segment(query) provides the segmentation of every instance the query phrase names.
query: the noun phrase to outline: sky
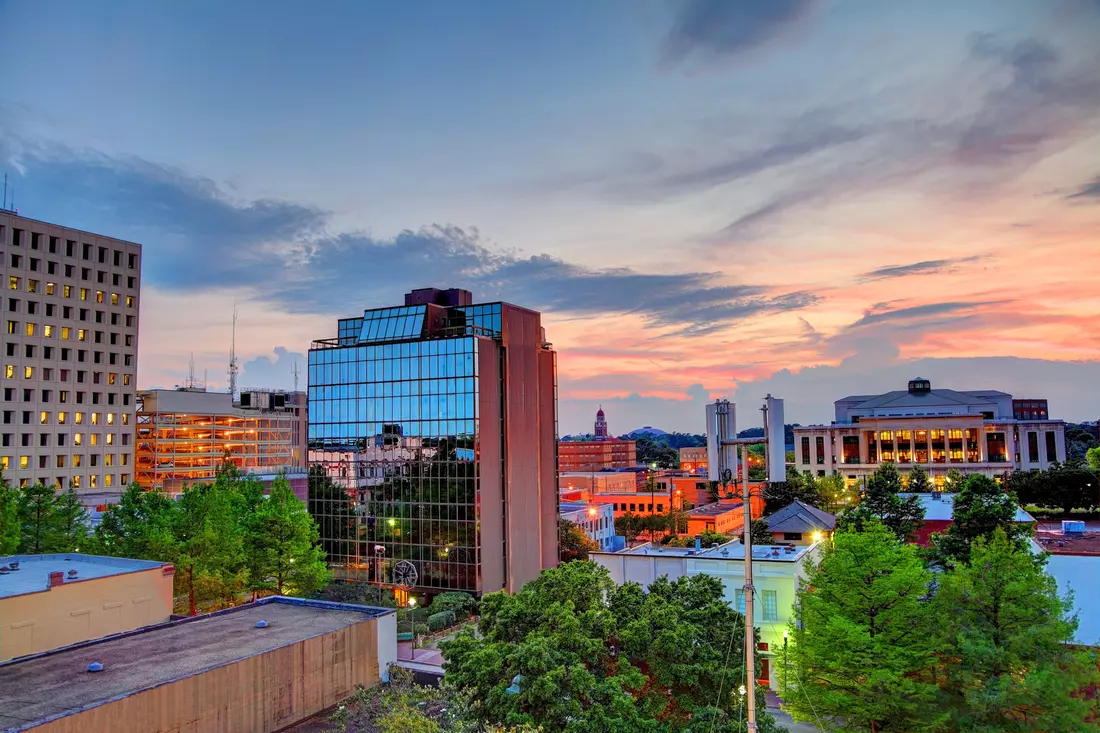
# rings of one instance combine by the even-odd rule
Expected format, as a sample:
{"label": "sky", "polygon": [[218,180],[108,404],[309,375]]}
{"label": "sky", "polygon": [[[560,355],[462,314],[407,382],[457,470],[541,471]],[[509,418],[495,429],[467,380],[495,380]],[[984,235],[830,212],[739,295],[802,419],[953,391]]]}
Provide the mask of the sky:
{"label": "sky", "polygon": [[724,396],[754,408],[767,393],[785,398],[788,422],[827,422],[841,396],[900,389],[916,375],[952,389],[1000,389],[1021,397],[1048,397],[1052,416],[1076,421],[1100,418],[1100,3],[1095,0],[848,1],[796,0],[560,0],[554,3],[476,2],[81,2],[0,0],[0,163],[23,215],[144,244],[138,384],[142,388],[183,383],[190,355],[213,388],[224,388],[234,303],[242,385],[290,387],[312,339],[335,337],[337,318],[396,303],[412,287],[470,288],[478,302],[502,299],[539,310],[558,355],[560,433],[587,432],[601,404],[615,434],[643,426],[702,433],[705,402]]}

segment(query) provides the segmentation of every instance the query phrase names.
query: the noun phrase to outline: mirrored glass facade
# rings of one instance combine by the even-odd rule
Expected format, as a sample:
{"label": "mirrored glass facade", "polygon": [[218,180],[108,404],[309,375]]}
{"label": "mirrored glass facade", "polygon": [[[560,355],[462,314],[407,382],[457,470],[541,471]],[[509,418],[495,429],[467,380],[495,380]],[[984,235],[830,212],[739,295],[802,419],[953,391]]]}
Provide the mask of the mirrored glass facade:
{"label": "mirrored glass facade", "polygon": [[[318,523],[329,562],[338,578],[391,584],[396,563],[408,560],[416,570],[415,592],[458,590],[479,593],[504,587],[516,547],[508,547],[509,512],[538,510],[541,475],[532,475],[536,499],[531,507],[509,506],[508,448],[511,442],[507,419],[509,359],[503,320],[508,304],[455,305],[444,302],[368,310],[363,317],[339,320],[337,339],[315,341],[310,351],[308,373],[310,413],[310,509]],[[546,344],[537,343],[533,349],[550,353]],[[538,314],[523,310],[519,316],[538,318]]]}

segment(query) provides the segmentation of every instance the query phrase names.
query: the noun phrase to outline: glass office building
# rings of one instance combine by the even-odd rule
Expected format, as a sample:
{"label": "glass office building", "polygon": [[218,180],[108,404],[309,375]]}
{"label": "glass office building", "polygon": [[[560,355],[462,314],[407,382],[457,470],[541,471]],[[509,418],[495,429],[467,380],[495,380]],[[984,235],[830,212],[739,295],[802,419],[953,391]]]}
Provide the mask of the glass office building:
{"label": "glass office building", "polygon": [[405,305],[368,310],[362,316],[339,320],[336,338],[314,341],[309,357],[311,511],[316,518],[336,577],[389,584],[410,583],[393,575],[397,563],[415,568],[414,594],[459,589],[477,594],[502,589],[515,590],[557,559],[556,424],[555,354],[544,337],[539,313],[505,303],[473,304],[469,291],[425,289],[406,294]]}

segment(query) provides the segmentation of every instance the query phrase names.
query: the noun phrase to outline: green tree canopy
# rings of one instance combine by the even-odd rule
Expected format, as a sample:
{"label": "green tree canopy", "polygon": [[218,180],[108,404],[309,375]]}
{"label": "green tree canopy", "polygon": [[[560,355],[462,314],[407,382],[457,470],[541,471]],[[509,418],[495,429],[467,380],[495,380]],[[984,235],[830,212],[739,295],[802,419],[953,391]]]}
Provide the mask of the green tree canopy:
{"label": "green tree canopy", "polygon": [[293,493],[285,476],[280,475],[272,482],[267,500],[262,498],[253,515],[246,520],[244,541],[251,587],[256,590],[273,590],[280,595],[311,595],[327,585],[332,577],[325,564],[323,551],[320,546],[317,527],[311,518],[304,503]]}
{"label": "green tree canopy", "polygon": [[93,541],[94,551],[100,554],[123,557],[167,561],[174,561],[177,550],[174,530],[176,504],[160,492],[143,490],[136,484],[131,484],[122,495],[119,502],[106,510],[95,530]]}
{"label": "green tree canopy", "polygon": [[902,488],[901,476],[892,462],[884,462],[866,482],[866,487],[858,504],[842,512],[838,517],[838,529],[859,531],[870,523],[882,523],[892,531],[901,542],[908,541],[924,521],[924,511],[920,498],[914,495],[904,498],[898,495]]}
{"label": "green tree canopy", "polygon": [[1043,562],[998,526],[990,535],[974,538],[968,563],[956,563],[942,576],[935,603],[938,632],[942,640],[947,708],[950,715],[949,730],[982,733],[1005,731],[1036,733],[1072,733],[1089,730],[1090,703],[1078,693],[1096,680],[1096,656],[1070,646],[1076,626],[1071,599],[1058,597],[1056,581],[1043,570]]}
{"label": "green tree canopy", "polygon": [[944,534],[934,534],[931,555],[942,565],[952,560],[966,562],[969,557],[971,545],[978,538],[990,538],[999,527],[1013,542],[1023,547],[1030,532],[1030,526],[1016,523],[1015,518],[1018,507],[1016,497],[1002,489],[992,478],[976,474],[969,477],[959,492],[954,495],[953,522]]}
{"label": "green tree canopy", "polygon": [[957,468],[950,468],[946,475],[943,487],[945,493],[955,493],[960,491],[966,480],[966,476],[962,471]]}
{"label": "green tree canopy", "polygon": [[[722,725],[715,730],[733,731],[742,701],[737,690],[746,680],[743,674],[742,617],[724,601],[721,581],[701,574],[671,582],[662,577],[647,592],[632,582],[616,588],[605,569],[592,563],[574,562],[546,571],[514,595],[491,593],[482,598],[477,635],[468,629],[441,645],[446,663],[446,682],[471,699],[471,715],[489,724],[536,725],[548,731],[672,732],[694,730],[700,718]],[[760,731],[775,730],[773,719],[764,712],[762,689],[759,693]]]}
{"label": "green tree canopy", "polygon": [[[754,546],[771,545],[773,540],[767,519],[753,519],[750,526],[751,538]],[[739,537],[742,544],[744,543],[744,532],[742,528]]]}
{"label": "green tree canopy", "polygon": [[40,482],[20,489],[15,495],[20,528],[19,552],[31,554],[65,552],[77,550],[87,535],[87,513],[79,499],[71,489],[59,495],[53,487]]}
{"label": "green tree canopy", "polygon": [[581,526],[569,520],[560,520],[558,525],[559,535],[560,558],[563,563],[575,560],[587,560],[589,553],[599,549],[598,543],[588,537]]}
{"label": "green tree canopy", "polygon": [[860,532],[843,531],[836,533],[798,592],[795,617],[790,624],[791,643],[781,677],[785,707],[797,720],[812,721],[826,731],[852,733],[864,731],[908,733],[935,729],[941,717],[934,706],[939,692],[928,670],[935,647],[931,609],[924,599],[932,582],[932,574],[924,568],[915,546],[900,543],[894,531],[873,520],[866,520]]}
{"label": "green tree canopy", "polygon": [[907,477],[908,481],[907,490],[912,493],[931,493],[934,487],[926,470],[918,464],[911,469]]}
{"label": "green tree canopy", "polygon": [[1088,449],[1086,453],[1086,459],[1089,466],[1095,470],[1100,470],[1100,446],[1096,446]]}
{"label": "green tree canopy", "polygon": [[22,535],[22,526],[20,506],[20,494],[18,490],[11,487],[0,474],[0,555],[10,555],[18,552]]}
{"label": "green tree canopy", "polygon": [[828,510],[829,505],[822,493],[816,477],[802,473],[789,464],[786,469],[786,482],[769,484],[765,491],[765,514],[771,514],[788,505],[797,499],[816,507]]}

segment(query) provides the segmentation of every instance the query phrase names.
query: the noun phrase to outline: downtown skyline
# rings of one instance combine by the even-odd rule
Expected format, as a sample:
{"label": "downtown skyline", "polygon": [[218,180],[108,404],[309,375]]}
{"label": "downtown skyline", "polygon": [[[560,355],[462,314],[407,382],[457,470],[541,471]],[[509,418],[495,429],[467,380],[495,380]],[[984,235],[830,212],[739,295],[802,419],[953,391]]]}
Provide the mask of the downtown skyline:
{"label": "downtown skyline", "polygon": [[828,422],[834,400],[847,394],[889,391],[918,375],[951,389],[993,389],[1050,400],[1051,417],[1077,421],[1100,417],[1100,293],[1100,165],[1099,7],[1086,2],[895,3],[785,1],[763,4],[697,0],[683,3],[574,2],[519,8],[507,3],[327,6],[302,16],[300,5],[280,2],[229,9],[198,3],[183,9],[117,3],[109,10],[62,2],[0,7],[8,38],[0,52],[0,171],[8,173],[20,214],[143,244],[140,389],[183,383],[190,353],[214,387],[224,387],[233,301],[238,303],[237,347],[244,386],[291,387],[294,361],[304,371],[309,340],[330,337],[332,317],[388,304],[412,287],[458,287],[541,311],[559,359],[560,433],[587,433],[600,403],[615,435],[648,424],[667,430],[702,432],[702,404],[719,396],[754,404],[768,392],[786,399],[789,422]]}

